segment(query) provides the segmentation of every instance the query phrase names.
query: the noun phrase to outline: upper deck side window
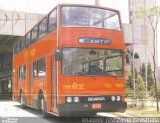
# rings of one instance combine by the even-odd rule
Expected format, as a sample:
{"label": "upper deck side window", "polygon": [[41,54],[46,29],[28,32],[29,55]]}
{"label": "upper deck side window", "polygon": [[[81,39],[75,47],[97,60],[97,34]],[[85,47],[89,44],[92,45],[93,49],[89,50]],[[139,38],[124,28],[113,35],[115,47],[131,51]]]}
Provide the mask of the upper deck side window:
{"label": "upper deck side window", "polygon": [[31,32],[30,32],[26,34],[26,47],[28,47],[30,43],[31,39]]}
{"label": "upper deck side window", "polygon": [[48,31],[51,31],[56,29],[57,27],[57,9],[55,9],[49,14],[48,19]]}
{"label": "upper deck side window", "polygon": [[23,42],[20,40],[17,41],[14,45],[14,55],[18,54],[20,52],[24,49],[28,47],[38,41],[38,39],[42,38],[49,33],[56,30],[57,28],[57,8],[54,9],[44,18],[35,26],[26,34],[22,40],[24,40],[24,42]]}
{"label": "upper deck side window", "polygon": [[41,38],[47,34],[47,17],[45,17],[39,24],[39,38]]}
{"label": "upper deck side window", "polygon": [[21,50],[23,50],[25,47],[25,37],[21,40],[20,49]]}
{"label": "upper deck side window", "polygon": [[61,14],[62,14],[61,18],[61,22],[62,26],[69,26],[88,27],[101,28],[117,30],[121,30],[121,26],[118,12],[116,11],[111,10],[107,9],[91,7],[73,6],[63,6],[61,9]]}
{"label": "upper deck side window", "polygon": [[20,50],[21,40],[19,40],[18,42],[17,40],[16,47],[16,52],[17,54]]}
{"label": "upper deck side window", "polygon": [[14,54],[17,54],[18,52],[18,43],[17,41],[14,45]]}
{"label": "upper deck side window", "polygon": [[36,41],[38,37],[38,25],[37,25],[32,29],[31,34],[31,42],[29,43],[33,44],[35,41],[36,43]]}
{"label": "upper deck side window", "polygon": [[26,48],[27,47],[26,43],[27,45],[26,41],[26,37],[23,37],[23,38],[17,41],[14,45],[14,55],[20,52]]}

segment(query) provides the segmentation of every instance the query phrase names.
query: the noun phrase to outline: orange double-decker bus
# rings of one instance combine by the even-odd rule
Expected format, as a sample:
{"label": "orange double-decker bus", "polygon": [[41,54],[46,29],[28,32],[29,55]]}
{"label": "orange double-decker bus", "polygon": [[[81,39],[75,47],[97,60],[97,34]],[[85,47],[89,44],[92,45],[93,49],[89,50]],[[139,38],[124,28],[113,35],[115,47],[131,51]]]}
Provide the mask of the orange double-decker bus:
{"label": "orange double-decker bus", "polygon": [[119,11],[113,9],[96,6],[61,4],[56,7],[26,34],[21,40],[17,41],[14,45],[13,70],[13,99],[20,102],[22,106],[30,106],[39,110],[42,110],[43,114],[50,113],[59,116],[87,115],[89,116],[94,115],[98,112],[123,112],[127,109],[127,104],[125,101],[125,78],[124,69],[125,47]]}

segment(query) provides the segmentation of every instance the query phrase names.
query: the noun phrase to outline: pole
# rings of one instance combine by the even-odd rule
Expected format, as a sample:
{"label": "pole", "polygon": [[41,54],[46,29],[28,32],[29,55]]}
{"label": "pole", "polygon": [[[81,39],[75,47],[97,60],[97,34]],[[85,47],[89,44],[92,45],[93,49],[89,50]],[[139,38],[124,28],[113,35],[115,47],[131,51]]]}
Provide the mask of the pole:
{"label": "pole", "polygon": [[[148,73],[147,69],[147,64],[148,66],[147,62],[148,64],[147,57],[147,47],[146,49],[147,45],[147,40],[144,39],[146,38],[142,39],[144,40],[145,50],[145,76],[146,90],[146,97],[148,94],[148,74],[147,71]],[[145,31],[146,33],[146,27],[145,29],[146,25],[146,19],[144,16],[144,27],[143,32],[144,30],[143,35],[143,37],[145,37],[145,33],[146,35]],[[146,1],[144,0],[144,8],[146,8]]]}
{"label": "pole", "polygon": [[[154,31],[155,31],[154,34],[155,32],[154,37],[154,41],[155,39],[153,46],[154,44],[154,56],[155,54],[154,59],[155,57],[154,63],[155,61],[154,67],[154,71],[155,85],[155,89],[156,101],[157,107],[157,111],[159,111],[159,101],[158,97],[159,99],[158,94],[158,92],[157,85],[158,87],[157,83],[158,79],[157,81],[157,74],[158,76],[157,71],[157,65],[158,61],[157,57],[158,59],[157,52],[157,24]],[[155,7],[157,5],[157,1],[155,0]],[[159,15],[158,14],[157,19],[153,18],[157,21],[160,21],[158,20],[157,20]],[[156,21],[155,23],[157,23]]]}
{"label": "pole", "polygon": [[[134,19],[133,15],[134,16],[133,4],[133,0],[132,1],[130,0],[129,3],[130,4],[132,4],[132,8],[131,8],[130,8],[132,12],[132,22],[131,20],[132,24],[132,40],[133,44],[132,51],[133,52],[132,57],[133,73],[133,77],[132,75],[133,79],[132,77],[134,89],[134,106],[136,102],[135,101],[136,96],[135,91],[136,86],[135,81],[135,66],[134,53],[134,44],[135,46],[134,37],[134,22],[133,17]],[[129,6],[131,7],[131,5]]]}

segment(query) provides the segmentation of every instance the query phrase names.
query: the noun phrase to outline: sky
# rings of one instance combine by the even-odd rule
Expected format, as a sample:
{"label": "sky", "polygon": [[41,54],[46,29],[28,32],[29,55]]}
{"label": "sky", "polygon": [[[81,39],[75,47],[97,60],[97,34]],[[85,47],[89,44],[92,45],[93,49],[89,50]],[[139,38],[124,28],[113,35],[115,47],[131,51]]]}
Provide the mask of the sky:
{"label": "sky", "polygon": [[[46,14],[51,10],[58,4],[56,3],[72,3],[85,4],[89,4],[93,5],[95,4],[95,0],[0,0],[0,10],[14,10],[23,12],[38,13],[42,14]],[[113,8],[120,10],[121,14],[122,21],[123,23],[127,23],[129,22],[128,7],[128,0],[99,0],[100,2],[100,6],[103,6]],[[160,50],[158,51],[159,61],[159,67],[160,65]],[[158,39],[159,41],[158,46],[160,46],[160,35],[158,35]],[[157,0],[157,4],[160,5],[160,0]],[[160,23],[158,27],[160,33]]]}

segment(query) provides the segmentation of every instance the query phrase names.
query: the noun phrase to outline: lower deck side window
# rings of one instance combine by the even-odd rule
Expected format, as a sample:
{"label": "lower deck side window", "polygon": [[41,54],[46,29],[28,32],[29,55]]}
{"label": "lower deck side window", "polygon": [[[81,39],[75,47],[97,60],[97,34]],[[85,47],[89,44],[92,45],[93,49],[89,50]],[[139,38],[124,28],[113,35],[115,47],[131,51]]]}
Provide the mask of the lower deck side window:
{"label": "lower deck side window", "polygon": [[19,80],[26,80],[26,65],[19,67]]}
{"label": "lower deck side window", "polygon": [[33,68],[32,66],[33,74],[33,78],[44,78],[46,75],[46,63],[45,58],[42,58],[38,60],[33,62]]}

